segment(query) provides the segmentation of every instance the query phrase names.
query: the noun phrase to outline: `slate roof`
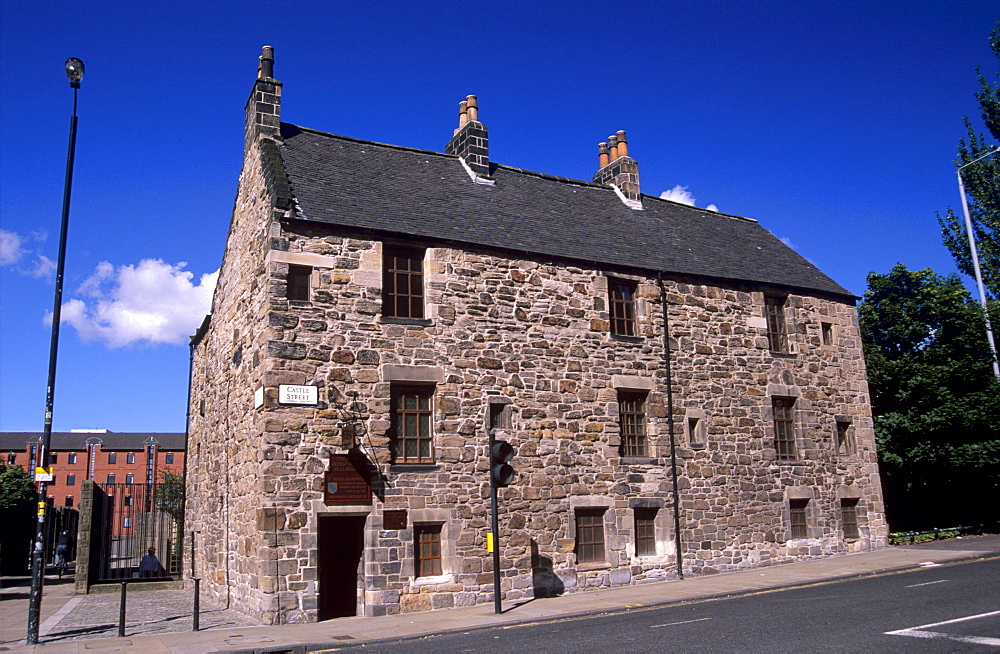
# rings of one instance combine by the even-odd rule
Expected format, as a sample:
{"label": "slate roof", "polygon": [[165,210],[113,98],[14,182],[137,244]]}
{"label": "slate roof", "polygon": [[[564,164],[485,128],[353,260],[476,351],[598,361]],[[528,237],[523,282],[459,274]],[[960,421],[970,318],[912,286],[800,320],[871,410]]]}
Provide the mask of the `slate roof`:
{"label": "slate roof", "polygon": [[609,187],[491,164],[495,186],[474,183],[456,156],[359,140],[282,123],[281,157],[294,198],[297,219],[440,241],[447,241],[577,261],[586,266],[624,268],[727,280],[741,280],[842,296],[855,297],[754,221],[642,195],[643,211],[629,209]]}
{"label": "slate roof", "polygon": [[[185,433],[87,433],[53,432],[51,436],[51,451],[85,451],[87,439],[95,438],[101,441],[101,450],[106,452],[115,451],[142,451],[147,440],[152,437],[158,442],[158,449],[166,451],[183,451],[185,447]],[[0,451],[24,451],[28,442],[36,439],[40,441],[43,435],[41,432],[0,432]]]}

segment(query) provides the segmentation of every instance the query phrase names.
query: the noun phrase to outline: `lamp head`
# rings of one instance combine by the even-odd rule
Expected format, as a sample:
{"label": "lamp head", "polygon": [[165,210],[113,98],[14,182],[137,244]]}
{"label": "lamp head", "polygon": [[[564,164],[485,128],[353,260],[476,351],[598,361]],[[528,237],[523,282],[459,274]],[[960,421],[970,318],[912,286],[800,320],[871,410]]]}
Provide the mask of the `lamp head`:
{"label": "lamp head", "polygon": [[69,78],[71,88],[80,88],[80,81],[84,72],[84,63],[78,58],[69,58],[65,63],[65,70],[68,78]]}

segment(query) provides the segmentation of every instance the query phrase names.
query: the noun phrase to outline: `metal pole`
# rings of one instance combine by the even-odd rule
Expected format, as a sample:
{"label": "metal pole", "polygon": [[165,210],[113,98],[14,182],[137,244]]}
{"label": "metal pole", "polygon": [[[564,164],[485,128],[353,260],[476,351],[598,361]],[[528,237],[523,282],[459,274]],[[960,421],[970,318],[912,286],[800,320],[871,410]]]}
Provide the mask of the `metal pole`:
{"label": "metal pole", "polygon": [[657,273],[657,281],[660,291],[663,315],[664,330],[663,335],[664,363],[666,378],[666,391],[668,424],[668,431],[670,446],[672,483],[673,515],[675,541],[677,574],[679,579],[684,579],[679,504],[678,477],[676,459],[676,444],[673,413],[671,362],[669,340],[668,303],[666,293],[662,278],[662,273]]}
{"label": "metal pole", "polygon": [[[48,470],[49,466],[56,370],[61,312],[61,303],[65,263],[65,257],[77,129],[77,96],[80,82],[70,82],[73,89],[73,113],[71,117],[59,243],[51,334],[43,439],[37,465]],[[32,580],[30,592],[26,644],[33,645],[38,643],[41,598],[44,579],[44,532],[47,498],[47,481],[38,481],[38,490],[36,536],[32,557]]]}
{"label": "metal pole", "polygon": [[500,615],[502,611],[501,596],[500,561],[498,527],[498,493],[492,470],[493,463],[492,458],[493,447],[495,442],[494,430],[491,426],[488,430],[489,438],[488,453],[488,470],[490,478],[491,492],[491,510],[492,550],[494,589],[494,604],[495,614]]}
{"label": "metal pole", "polygon": [[1000,381],[1000,363],[997,352],[979,263],[979,258],[963,180],[961,173],[962,169],[987,157],[1000,152],[1000,146],[994,150],[957,168],[957,175],[960,195],[973,267],[980,303],[983,309],[986,323],[986,332],[988,344],[992,355],[993,370],[996,377]]}
{"label": "metal pole", "polygon": [[200,578],[195,577],[194,580],[194,595],[193,618],[193,631],[200,631]]}
{"label": "metal pole", "polygon": [[126,612],[127,592],[127,581],[121,581],[120,606],[118,631],[118,637],[124,637],[125,635]]}

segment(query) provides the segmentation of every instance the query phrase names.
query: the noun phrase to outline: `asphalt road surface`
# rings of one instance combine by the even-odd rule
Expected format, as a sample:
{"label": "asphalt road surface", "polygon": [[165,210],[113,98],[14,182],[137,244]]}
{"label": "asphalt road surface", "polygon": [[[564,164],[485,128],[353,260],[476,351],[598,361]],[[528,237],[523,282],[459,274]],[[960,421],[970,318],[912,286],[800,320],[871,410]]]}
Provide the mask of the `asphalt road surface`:
{"label": "asphalt road surface", "polygon": [[349,648],[373,652],[525,652],[727,652],[815,652],[820,651],[953,652],[1000,651],[1000,557],[838,582],[826,582],[803,587],[756,593],[728,599],[695,601],[676,605],[489,629]]}

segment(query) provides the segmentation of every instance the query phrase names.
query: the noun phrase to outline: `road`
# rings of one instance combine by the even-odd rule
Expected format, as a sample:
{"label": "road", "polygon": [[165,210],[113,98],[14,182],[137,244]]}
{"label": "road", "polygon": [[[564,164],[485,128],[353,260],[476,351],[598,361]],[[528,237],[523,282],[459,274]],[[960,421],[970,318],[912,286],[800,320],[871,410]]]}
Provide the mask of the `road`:
{"label": "road", "polygon": [[678,605],[474,631],[351,648],[374,652],[596,652],[780,652],[853,651],[904,652],[1000,651],[1000,557],[845,581],[818,583],[810,586],[756,593],[728,599],[696,601]]}

